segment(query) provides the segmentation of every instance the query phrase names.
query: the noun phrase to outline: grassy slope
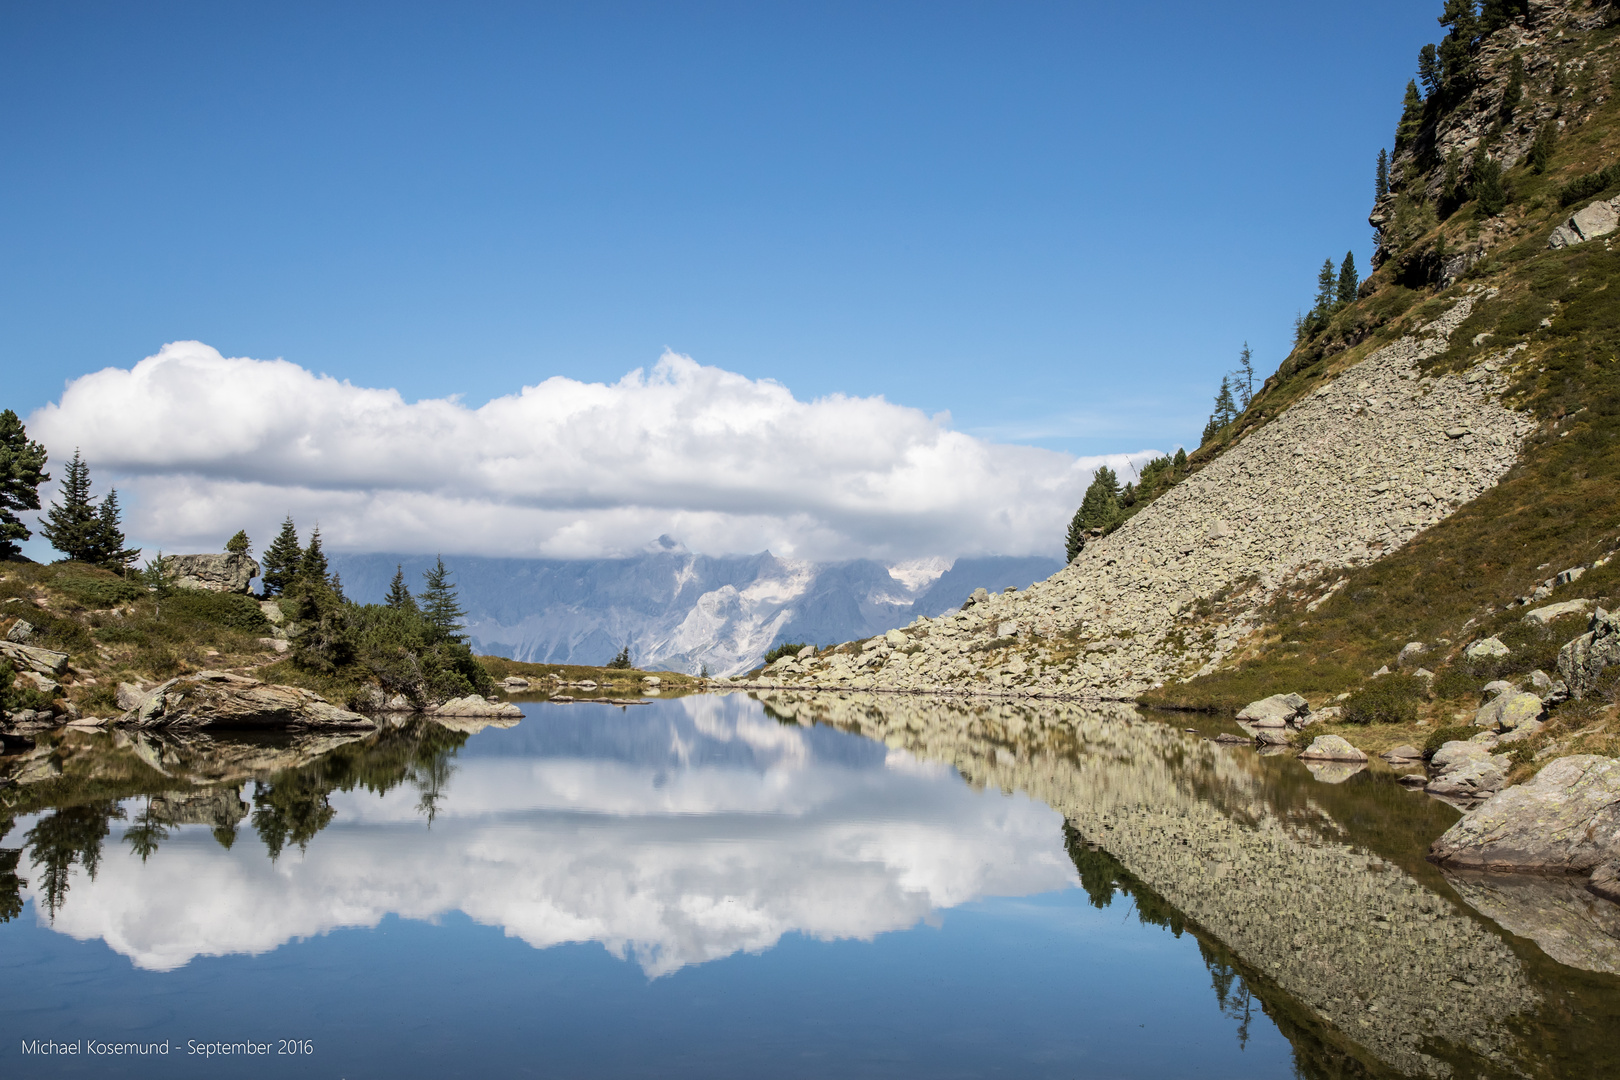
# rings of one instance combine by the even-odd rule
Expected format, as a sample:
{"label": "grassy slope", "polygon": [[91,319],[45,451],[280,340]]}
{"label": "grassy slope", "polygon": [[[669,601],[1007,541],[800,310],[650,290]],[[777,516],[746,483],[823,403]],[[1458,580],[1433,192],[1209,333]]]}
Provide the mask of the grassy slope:
{"label": "grassy slope", "polygon": [[[1428,372],[1457,371],[1518,344],[1511,401],[1541,422],[1517,465],[1499,485],[1390,556],[1344,575],[1347,585],[1314,612],[1306,611],[1307,595],[1280,596],[1268,611],[1268,630],[1226,671],[1152,692],[1149,704],[1226,710],[1271,693],[1298,690],[1317,702],[1357,688],[1408,641],[1424,641],[1435,648],[1421,661],[1439,675],[1421,713],[1430,720],[1473,710],[1484,682],[1541,668],[1553,673],[1557,647],[1585,628],[1578,619],[1533,631],[1508,604],[1565,567],[1589,564],[1620,545],[1620,253],[1604,238],[1558,252],[1546,249],[1548,233],[1575,208],[1560,208],[1554,192],[1571,178],[1620,159],[1620,97],[1610,97],[1566,133],[1546,175],[1537,177],[1522,165],[1508,174],[1516,198],[1497,222],[1509,225],[1502,242],[1457,285],[1433,297],[1395,284],[1392,263],[1375,275],[1369,295],[1337,314],[1326,331],[1296,349],[1231,430],[1194,456],[1194,465],[1206,462],[1314,388],[1448,306],[1471,285],[1500,288],[1453,336],[1453,348],[1423,365]],[[1567,748],[1620,754],[1612,699],[1565,707],[1556,728],[1592,730]],[[1619,560],[1557,590],[1546,603],[1584,595],[1612,608],[1620,601]],[[1432,246],[1443,230],[1449,250],[1459,250],[1482,226],[1471,203],[1413,243]],[[1494,633],[1515,649],[1512,657],[1492,664],[1466,665],[1459,656],[1464,644]],[[1603,29],[1584,44],[1589,56],[1603,56],[1616,31]]]}

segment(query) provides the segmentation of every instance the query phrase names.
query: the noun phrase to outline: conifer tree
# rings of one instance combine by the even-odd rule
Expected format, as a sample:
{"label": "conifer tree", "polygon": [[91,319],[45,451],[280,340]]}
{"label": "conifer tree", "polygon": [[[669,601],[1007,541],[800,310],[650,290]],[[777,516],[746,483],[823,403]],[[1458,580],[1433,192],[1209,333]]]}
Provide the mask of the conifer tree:
{"label": "conifer tree", "polygon": [[1525,69],[1521,58],[1516,53],[1510,62],[1509,76],[1499,107],[1499,123],[1505,125],[1511,121],[1514,111],[1522,98]]}
{"label": "conifer tree", "polygon": [[1496,216],[1506,207],[1509,197],[1500,165],[1487,155],[1482,141],[1475,157],[1469,179],[1469,195],[1475,199],[1479,212],[1487,216]]}
{"label": "conifer tree", "polygon": [[390,608],[416,611],[416,604],[406,584],[403,573],[402,564],[397,564],[396,573],[392,579],[385,603]]}
{"label": "conifer tree", "polygon": [[1085,527],[1083,521],[1083,507],[1077,509],[1070,522],[1065,539],[1066,562],[1072,562],[1084,547],[1085,541]]}
{"label": "conifer tree", "polygon": [[1395,148],[1397,152],[1416,138],[1421,129],[1424,110],[1424,101],[1415,81],[1409,81],[1404,95],[1401,118],[1397,126],[1395,141]]}
{"label": "conifer tree", "polygon": [[1220,426],[1216,421],[1215,417],[1212,415],[1208,420],[1202,432],[1201,437],[1200,446],[1207,445],[1210,441],[1220,431]]}
{"label": "conifer tree", "polygon": [[251,552],[251,542],[245,530],[239,530],[226,542],[225,551],[230,554],[247,555]]}
{"label": "conifer tree", "polygon": [[1421,48],[1418,63],[1418,77],[1422,84],[1425,99],[1433,98],[1441,88],[1442,78],[1436,45],[1430,43]]}
{"label": "conifer tree", "polygon": [[0,562],[21,555],[17,543],[31,538],[31,532],[16,515],[16,510],[39,510],[41,505],[37,489],[40,484],[52,478],[43,470],[49,456],[43,446],[28,439],[25,427],[13,410],[7,409],[0,413]]}
{"label": "conifer tree", "polygon": [[434,568],[424,573],[425,584],[421,594],[421,610],[426,620],[441,640],[463,641],[463,637],[458,633],[462,626],[461,621],[466,613],[459,603],[455,586],[449,581],[449,572],[439,555]]}
{"label": "conifer tree", "polygon": [[1389,176],[1388,169],[1389,161],[1387,151],[1381,147],[1376,160],[1375,177],[1375,200],[1381,200],[1389,194]]}
{"label": "conifer tree", "polygon": [[322,547],[318,524],[313,530],[309,544],[303,551],[300,558],[298,578],[312,585],[330,585],[328,574],[329,564]]}
{"label": "conifer tree", "polygon": [[1223,377],[1222,383],[1215,400],[1215,409],[1212,418],[1217,429],[1226,427],[1238,417],[1239,411],[1233,398],[1230,377]]}
{"label": "conifer tree", "polygon": [[1115,473],[1105,465],[1098,469],[1084,496],[1079,513],[1082,529],[1109,529],[1123,519],[1120,499],[1122,492]]}
{"label": "conifer tree", "polygon": [[264,553],[261,574],[264,592],[268,596],[283,594],[298,575],[302,553],[293,519],[288,515],[275,539]]}
{"label": "conifer tree", "polygon": [[1179,447],[1174,457],[1173,462],[1174,469],[1178,473],[1185,472],[1187,467],[1187,455],[1185,449]]}
{"label": "conifer tree", "polygon": [[1323,317],[1330,315],[1335,305],[1336,297],[1337,278],[1331,258],[1325,260],[1318,277],[1318,289],[1313,314]]}
{"label": "conifer tree", "polygon": [[1527,154],[1527,160],[1533,172],[1538,175],[1544,173],[1550,161],[1556,145],[1557,132],[1554,122],[1550,121],[1542,127]]}
{"label": "conifer tree", "polygon": [[1236,390],[1241,409],[1247,409],[1253,397],[1254,370],[1250,348],[1245,340],[1240,355],[1239,364],[1234,374],[1234,389]]}
{"label": "conifer tree", "polygon": [[109,489],[108,493],[102,500],[91,527],[88,549],[83,560],[93,564],[115,570],[122,574],[139,555],[140,549],[124,549],[126,538],[120,527],[120,511],[116,489]]}
{"label": "conifer tree", "polygon": [[1354,302],[1359,284],[1359,276],[1354,263],[1353,252],[1348,250],[1339,270],[1336,286],[1336,304],[1342,307]]}
{"label": "conifer tree", "polygon": [[1127,482],[1124,487],[1120,496],[1119,501],[1121,506],[1127,508],[1134,506],[1138,499],[1137,491],[1131,482]]}
{"label": "conifer tree", "polygon": [[90,495],[91,484],[88,467],[76,449],[61,485],[60,502],[53,502],[41,527],[42,536],[71,560],[89,562],[96,526],[96,515]]}

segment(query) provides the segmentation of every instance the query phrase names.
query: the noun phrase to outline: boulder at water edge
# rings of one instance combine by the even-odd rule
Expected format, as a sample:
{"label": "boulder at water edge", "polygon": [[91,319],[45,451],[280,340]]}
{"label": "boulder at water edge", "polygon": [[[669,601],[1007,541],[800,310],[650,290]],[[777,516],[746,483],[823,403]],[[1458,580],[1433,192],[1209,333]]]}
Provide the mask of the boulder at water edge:
{"label": "boulder at water edge", "polygon": [[1620,860],[1620,760],[1583,754],[1553,762],[1529,782],[1503,790],[1459,820],[1431,846],[1429,859],[1442,864],[1500,871],[1587,874],[1606,862]]}
{"label": "boulder at water edge", "polygon": [[1308,712],[1308,702],[1296,693],[1274,695],[1249,704],[1237,714],[1237,719],[1257,727],[1283,727]]}
{"label": "boulder at water edge", "polygon": [[1350,762],[1366,762],[1369,758],[1364,752],[1354,747],[1341,737],[1336,735],[1323,735],[1315,738],[1306,750],[1300,754],[1301,759],[1312,760]]}
{"label": "boulder at water edge", "polygon": [[341,709],[313,692],[301,688],[264,683],[260,680],[221,671],[204,671],[167,681],[147,692],[136,706],[123,714],[116,723],[147,728],[193,728],[211,726],[233,728],[373,728],[376,722],[360,714]]}

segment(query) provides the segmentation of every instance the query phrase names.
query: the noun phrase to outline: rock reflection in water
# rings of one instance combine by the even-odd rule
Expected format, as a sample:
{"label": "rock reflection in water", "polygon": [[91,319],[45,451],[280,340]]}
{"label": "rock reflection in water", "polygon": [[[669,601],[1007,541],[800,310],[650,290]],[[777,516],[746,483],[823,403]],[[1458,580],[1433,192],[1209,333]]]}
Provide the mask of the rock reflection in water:
{"label": "rock reflection in water", "polygon": [[1620,975],[1620,906],[1590,893],[1584,878],[1494,874],[1447,868],[1445,878],[1467,903],[1515,935],[1533,940],[1548,955],[1562,964],[1589,971]]}
{"label": "rock reflection in water", "polygon": [[972,784],[1026,792],[1064,813],[1071,830],[1115,858],[1135,878],[1271,984],[1371,1054],[1371,1063],[1418,1075],[1449,1076],[1458,1064],[1487,1062],[1514,1070],[1528,1065],[1509,1018],[1531,1018],[1542,1001],[1508,944],[1400,867],[1345,842],[1339,827],[1324,815],[1283,814],[1268,792],[1267,767],[1252,752],[1189,737],[1169,725],[1143,720],[1127,707],[1098,711],[1004,703],[974,704],[934,699],[778,693],[761,695],[769,711],[788,722],[825,723],[857,731],[919,756],[951,763]]}

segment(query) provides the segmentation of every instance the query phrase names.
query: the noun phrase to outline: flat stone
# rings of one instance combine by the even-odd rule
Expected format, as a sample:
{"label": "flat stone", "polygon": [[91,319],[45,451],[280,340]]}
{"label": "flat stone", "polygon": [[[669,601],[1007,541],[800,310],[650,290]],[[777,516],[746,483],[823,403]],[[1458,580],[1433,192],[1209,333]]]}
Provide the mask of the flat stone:
{"label": "flat stone", "polygon": [[1422,760],[1422,751],[1410,745],[1403,745],[1392,749],[1380,755],[1384,760],[1392,762],[1398,761],[1403,762]]}
{"label": "flat stone", "polygon": [[1585,598],[1573,600],[1547,605],[1530,610],[1523,617],[1523,621],[1540,625],[1545,625],[1557,619],[1572,615],[1584,615],[1592,610],[1593,600]]}
{"label": "flat stone", "polygon": [[65,672],[70,658],[69,654],[8,641],[0,641],[0,659],[11,661],[14,668],[20,670],[24,668],[49,676],[59,676]]}
{"label": "flat stone", "polygon": [[1510,655],[1510,649],[1497,638],[1493,636],[1472,643],[1464,651],[1465,657],[1470,660],[1481,659],[1500,658]]}
{"label": "flat stone", "polygon": [[1507,788],[1459,820],[1431,846],[1429,858],[1444,865],[1463,866],[1489,870],[1546,873],[1588,873],[1604,863],[1620,859],[1620,760],[1583,754],[1554,761],[1527,783]]}
{"label": "flat stone", "polygon": [[1468,800],[1485,798],[1501,790],[1506,782],[1506,767],[1503,761],[1494,756],[1488,756],[1483,759],[1468,762],[1446,771],[1432,779],[1425,787],[1426,793],[1446,798]]}
{"label": "flat stone", "polygon": [[1323,735],[1315,738],[1305,751],[1300,754],[1301,759],[1312,760],[1366,762],[1369,758],[1364,752],[1354,747],[1341,737],[1336,735]]}

